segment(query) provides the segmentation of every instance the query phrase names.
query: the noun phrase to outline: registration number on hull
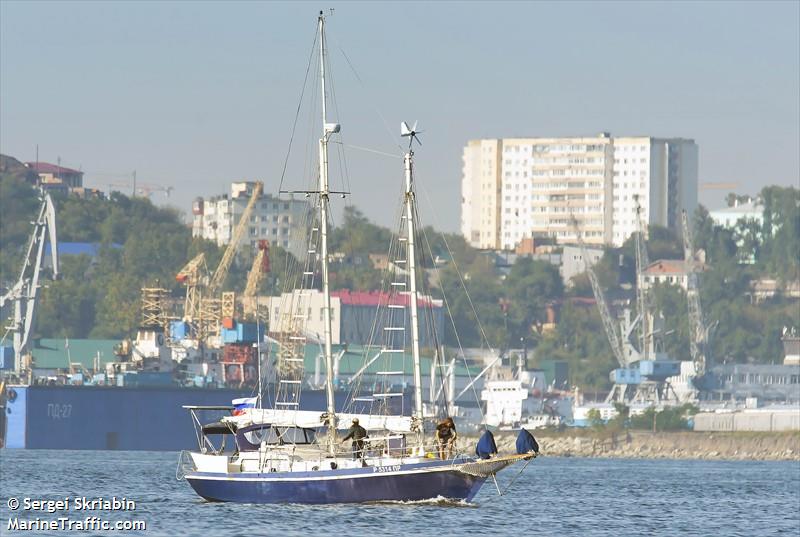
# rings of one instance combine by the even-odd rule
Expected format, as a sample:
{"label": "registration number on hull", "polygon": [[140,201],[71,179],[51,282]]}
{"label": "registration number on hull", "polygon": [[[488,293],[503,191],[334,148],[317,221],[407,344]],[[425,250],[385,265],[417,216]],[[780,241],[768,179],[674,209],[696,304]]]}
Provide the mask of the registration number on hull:
{"label": "registration number on hull", "polygon": [[382,473],[398,471],[401,469],[401,465],[392,465],[390,466],[377,466],[373,467],[373,472],[376,473]]}

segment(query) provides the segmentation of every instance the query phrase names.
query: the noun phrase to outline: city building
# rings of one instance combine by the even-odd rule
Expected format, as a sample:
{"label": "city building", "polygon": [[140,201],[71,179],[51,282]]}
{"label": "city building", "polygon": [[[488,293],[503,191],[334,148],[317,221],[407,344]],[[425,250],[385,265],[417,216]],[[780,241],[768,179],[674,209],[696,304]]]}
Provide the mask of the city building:
{"label": "city building", "polygon": [[501,236],[500,224],[501,214],[501,206],[502,140],[493,139],[489,140],[470,140],[464,149],[463,155],[461,213],[461,231],[468,243],[480,249],[499,249]]}
{"label": "city building", "polygon": [[[331,292],[332,344],[365,345],[370,344],[387,348],[399,348],[410,343],[410,318],[408,304],[408,295],[390,297],[387,293],[375,291],[369,292],[340,290]],[[444,342],[435,340],[435,335],[444,333],[444,316],[443,301],[420,294],[418,301],[420,328],[420,346],[426,348],[432,348]],[[292,301],[293,293],[286,293],[278,297],[259,297],[259,308],[269,308],[269,332],[274,333],[290,331],[295,313],[287,310],[296,309]],[[303,291],[305,318],[300,323],[306,336],[319,342],[324,336],[324,301],[322,293],[316,290]],[[384,341],[387,327],[391,329],[391,336],[396,336],[393,341]],[[390,312],[402,311],[402,315],[395,315]],[[389,319],[393,316],[404,316],[405,318]]]}
{"label": "city building", "polygon": [[679,285],[685,292],[688,285],[688,275],[685,262],[681,260],[662,259],[651,263],[642,271],[642,288],[646,290],[651,288],[656,284]]}
{"label": "city building", "polygon": [[[250,221],[241,246],[249,244],[254,252],[260,240],[268,240],[271,245],[279,246],[293,254],[298,259],[304,259],[307,249],[307,230],[310,206],[306,199],[281,198],[262,193],[257,200],[250,217]],[[233,182],[231,186],[231,193],[205,198],[196,198],[193,204],[192,236],[214,241],[219,246],[228,244],[245,208],[250,200],[255,182]]]}
{"label": "city building", "polygon": [[641,208],[642,221],[648,225],[654,224],[671,229],[681,235],[681,211],[686,210],[690,215],[695,213],[697,205],[698,179],[698,147],[693,140],[678,138],[624,137],[614,139],[613,185],[612,206],[613,246],[621,246],[637,229],[637,205]]}
{"label": "city building", "polygon": [[763,226],[764,214],[764,207],[762,203],[756,200],[751,200],[741,204],[737,198],[731,206],[709,211],[710,218],[718,225],[728,229],[735,229],[740,222],[753,222],[757,223],[759,227]]}
{"label": "city building", "polygon": [[[734,230],[741,225],[746,226],[754,223],[756,227],[755,235],[759,240],[763,238],[761,231],[764,221],[764,205],[759,201],[751,198],[747,201],[741,203],[738,197],[733,200],[733,205],[727,207],[709,211],[709,215],[714,223],[727,229]],[[756,260],[756,252],[751,248],[745,247],[745,240],[742,235],[734,234],[738,249],[737,253],[740,264],[754,264]]]}
{"label": "city building", "polygon": [[583,251],[581,248],[573,246],[564,246],[561,258],[561,263],[559,270],[564,284],[568,286],[572,284],[571,280],[576,275],[584,273],[587,265],[590,267],[595,265],[603,256],[604,252],[603,249],[595,248],[587,248]]}
{"label": "city building", "polygon": [[720,400],[743,400],[754,397],[764,401],[789,402],[800,402],[800,365],[768,364],[725,364],[713,366],[712,373],[716,378],[718,385],[716,397]]}
{"label": "city building", "polygon": [[678,138],[630,137],[615,138],[606,132],[593,137],[485,139],[469,141],[463,151],[461,233],[472,246],[483,249],[513,249],[526,238],[552,237],[559,243],[575,243],[577,239],[572,221],[576,222],[586,244],[620,246],[637,228],[637,209],[646,224],[656,224],[679,231],[681,210],[693,212],[697,203],[698,148],[693,140]]}
{"label": "city building", "polygon": [[27,162],[25,165],[38,175],[40,185],[46,188],[52,187],[57,188],[61,185],[67,189],[75,188],[79,188],[83,186],[83,172],[58,165],[44,162]]}

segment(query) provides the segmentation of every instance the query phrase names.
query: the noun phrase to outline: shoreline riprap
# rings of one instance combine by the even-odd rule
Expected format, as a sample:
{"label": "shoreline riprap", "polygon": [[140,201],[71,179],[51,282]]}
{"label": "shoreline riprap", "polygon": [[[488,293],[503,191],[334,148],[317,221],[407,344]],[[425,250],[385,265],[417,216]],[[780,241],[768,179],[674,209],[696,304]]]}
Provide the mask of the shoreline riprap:
{"label": "shoreline riprap", "polygon": [[[800,461],[800,432],[778,433],[669,432],[624,431],[617,433],[585,431],[569,432],[537,431],[532,431],[539,444],[543,456],[613,458],[673,459],[726,460],[777,460]],[[512,432],[494,432],[499,452],[506,452],[515,450],[516,434]],[[477,437],[470,435],[459,438],[459,448],[476,445]]]}

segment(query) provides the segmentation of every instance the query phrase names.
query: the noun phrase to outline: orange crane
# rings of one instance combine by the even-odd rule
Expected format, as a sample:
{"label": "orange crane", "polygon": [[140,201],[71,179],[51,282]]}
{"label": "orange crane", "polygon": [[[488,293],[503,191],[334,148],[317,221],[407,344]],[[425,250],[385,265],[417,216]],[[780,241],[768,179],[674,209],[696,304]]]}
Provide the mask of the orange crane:
{"label": "orange crane", "polygon": [[252,314],[257,312],[257,296],[258,288],[262,279],[270,270],[269,247],[269,241],[265,240],[260,240],[258,244],[258,251],[254,257],[252,266],[248,274],[246,286],[242,296],[242,303],[246,314]]}
{"label": "orange crane", "polygon": [[185,265],[176,275],[176,281],[186,286],[186,295],[184,311],[184,320],[191,322],[198,320],[200,316],[201,292],[201,287],[207,277],[207,271],[204,253],[200,253]]}
{"label": "orange crane", "polygon": [[257,181],[254,186],[250,199],[237,225],[233,231],[230,241],[209,283],[207,288],[209,296],[214,295],[220,290],[226,277],[249,222],[250,216],[258,198],[263,190],[263,183]]}

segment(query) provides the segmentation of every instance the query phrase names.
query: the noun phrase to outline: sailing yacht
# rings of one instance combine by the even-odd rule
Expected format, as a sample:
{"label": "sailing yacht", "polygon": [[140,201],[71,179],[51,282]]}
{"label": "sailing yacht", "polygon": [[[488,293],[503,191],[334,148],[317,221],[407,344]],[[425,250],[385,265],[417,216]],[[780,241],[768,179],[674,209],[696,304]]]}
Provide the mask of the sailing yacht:
{"label": "sailing yacht", "polygon": [[[252,408],[242,408],[214,423],[202,425],[196,414],[210,407],[189,407],[198,432],[199,451],[183,454],[179,469],[196,493],[206,500],[249,503],[296,503],[307,504],[429,500],[438,498],[471,501],[485,482],[506,466],[536,457],[535,442],[519,445],[516,453],[502,456],[490,449],[479,457],[458,453],[442,461],[436,455],[435,439],[425,434],[420,357],[419,306],[422,301],[417,290],[417,266],[415,238],[416,217],[412,144],[417,133],[404,122],[401,134],[410,140],[404,159],[405,185],[402,223],[405,233],[398,237],[398,251],[402,252],[406,281],[393,286],[394,299],[387,300],[387,307],[400,311],[410,322],[410,344],[413,363],[413,410],[408,416],[395,411],[403,402],[403,390],[387,378],[400,372],[384,371],[386,381],[374,387],[368,397],[353,395],[354,412],[338,413],[334,402],[332,340],[328,256],[328,214],[331,191],[328,179],[328,142],[341,129],[337,123],[329,123],[326,110],[325,18],[320,12],[318,28],[322,106],[322,135],[319,140],[319,176],[315,191],[305,191],[317,197],[318,216],[310,231],[318,239],[309,246],[309,257],[321,266],[316,272],[307,259],[301,277],[306,283],[320,273],[324,306],[324,332],[323,351],[326,375],[325,386],[327,407],[325,412],[300,410],[299,399],[303,381],[302,350],[306,337],[300,329],[287,330],[278,353],[276,386],[272,408],[264,408],[259,390],[258,404]],[[356,420],[368,433],[363,450],[356,453],[339,443],[337,430],[346,429]],[[292,302],[282,312],[289,326],[306,318],[305,294],[302,288],[292,294]],[[233,436],[235,450],[231,453],[219,448],[208,438],[213,435]],[[376,356],[397,353],[396,345],[383,345]],[[387,326],[384,333],[391,335],[401,332],[401,327]],[[396,398],[401,404],[388,404]]]}

